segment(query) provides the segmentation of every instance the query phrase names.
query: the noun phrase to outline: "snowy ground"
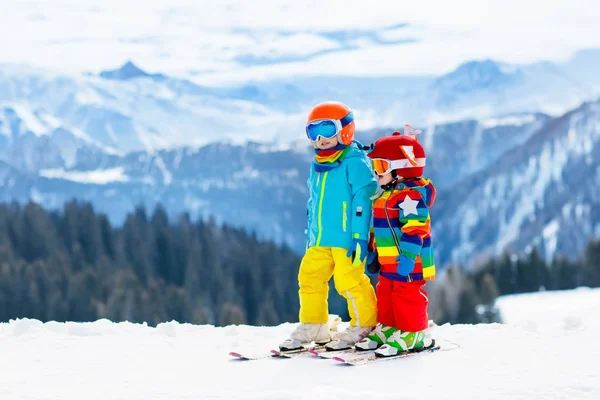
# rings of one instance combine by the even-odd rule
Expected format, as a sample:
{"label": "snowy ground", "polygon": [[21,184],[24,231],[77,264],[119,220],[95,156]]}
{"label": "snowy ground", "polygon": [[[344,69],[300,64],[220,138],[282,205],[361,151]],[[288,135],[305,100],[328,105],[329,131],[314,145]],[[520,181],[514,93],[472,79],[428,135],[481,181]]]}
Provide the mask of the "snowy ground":
{"label": "snowy ground", "polygon": [[308,358],[235,361],[228,357],[228,351],[266,351],[285,337],[294,328],[293,324],[270,327],[231,326],[222,328],[171,323],[162,324],[155,328],[127,323],[115,324],[105,320],[83,324],[43,323],[33,320],[20,320],[0,325],[0,399],[62,399],[129,399],[380,399],[600,399],[600,375],[598,371],[600,348],[597,338],[600,327],[600,290],[582,288],[574,291],[542,293],[507,297],[498,300],[507,324],[438,326],[433,329],[434,338],[460,343],[460,349],[359,367],[347,367],[328,360]]}

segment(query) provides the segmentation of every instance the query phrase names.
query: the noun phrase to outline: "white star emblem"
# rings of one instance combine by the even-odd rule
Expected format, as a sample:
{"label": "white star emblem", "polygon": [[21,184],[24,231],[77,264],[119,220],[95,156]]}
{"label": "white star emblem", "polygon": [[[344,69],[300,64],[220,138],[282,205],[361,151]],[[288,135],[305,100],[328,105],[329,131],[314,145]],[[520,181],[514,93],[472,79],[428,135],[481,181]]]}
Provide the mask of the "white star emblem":
{"label": "white star emblem", "polygon": [[401,204],[400,202],[400,207],[404,212],[404,216],[409,216],[407,215],[413,214],[418,215],[417,206],[419,202],[410,198],[407,194],[405,198]]}

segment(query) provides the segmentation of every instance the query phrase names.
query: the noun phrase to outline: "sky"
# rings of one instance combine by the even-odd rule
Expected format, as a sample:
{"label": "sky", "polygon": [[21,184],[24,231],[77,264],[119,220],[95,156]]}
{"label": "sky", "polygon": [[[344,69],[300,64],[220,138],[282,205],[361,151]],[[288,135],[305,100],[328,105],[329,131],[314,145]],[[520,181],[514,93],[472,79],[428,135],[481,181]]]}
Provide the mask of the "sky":
{"label": "sky", "polygon": [[210,85],[226,85],[254,80],[314,75],[374,76],[444,74],[467,60],[491,58],[510,63],[530,63],[542,60],[565,61],[579,49],[600,48],[600,3],[586,0],[569,0],[410,1],[311,0],[300,2],[258,0],[254,1],[172,0],[168,2],[155,0],[54,0],[50,1],[20,0],[7,3],[0,14],[0,63],[26,64],[70,73],[93,72],[115,68],[130,59],[146,70],[193,78],[198,83]]}

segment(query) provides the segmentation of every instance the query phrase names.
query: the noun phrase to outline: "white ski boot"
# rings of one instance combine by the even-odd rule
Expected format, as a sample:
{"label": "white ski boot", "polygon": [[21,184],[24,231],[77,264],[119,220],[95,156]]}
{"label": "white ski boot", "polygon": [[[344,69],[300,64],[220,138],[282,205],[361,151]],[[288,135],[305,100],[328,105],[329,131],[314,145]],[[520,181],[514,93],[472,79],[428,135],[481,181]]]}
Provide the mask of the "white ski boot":
{"label": "white ski boot", "polygon": [[334,336],[334,339],[326,345],[326,349],[330,351],[336,350],[340,350],[349,349],[358,342],[364,338],[372,331],[373,327],[366,327],[348,326],[344,331]]}
{"label": "white ski boot", "polygon": [[296,329],[290,334],[290,337],[280,344],[279,347],[281,351],[287,351],[299,349],[308,344],[313,343],[321,345],[330,342],[334,334],[341,319],[338,317],[327,323],[319,324],[300,323]]}

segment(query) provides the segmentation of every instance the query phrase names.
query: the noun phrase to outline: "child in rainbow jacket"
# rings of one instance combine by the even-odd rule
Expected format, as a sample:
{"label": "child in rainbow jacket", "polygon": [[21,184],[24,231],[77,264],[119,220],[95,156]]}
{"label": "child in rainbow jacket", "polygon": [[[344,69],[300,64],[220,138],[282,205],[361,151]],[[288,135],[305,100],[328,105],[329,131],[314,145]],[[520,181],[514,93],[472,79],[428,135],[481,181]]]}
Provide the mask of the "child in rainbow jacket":
{"label": "child in rainbow jacket", "polygon": [[367,258],[367,268],[370,273],[379,273],[379,280],[376,288],[378,315],[376,328],[354,346],[360,350],[375,350],[378,356],[392,356],[401,352],[422,350],[434,345],[434,341],[424,332],[428,327],[428,297],[423,287],[427,280],[435,279],[435,268],[431,238],[431,224],[429,210],[434,203],[436,192],[431,181],[422,177],[426,159],[425,151],[415,136],[421,131],[415,131],[407,124],[404,135],[398,132],[377,140],[368,154],[380,185],[380,190],[373,198],[373,226],[369,243],[369,254]]}

